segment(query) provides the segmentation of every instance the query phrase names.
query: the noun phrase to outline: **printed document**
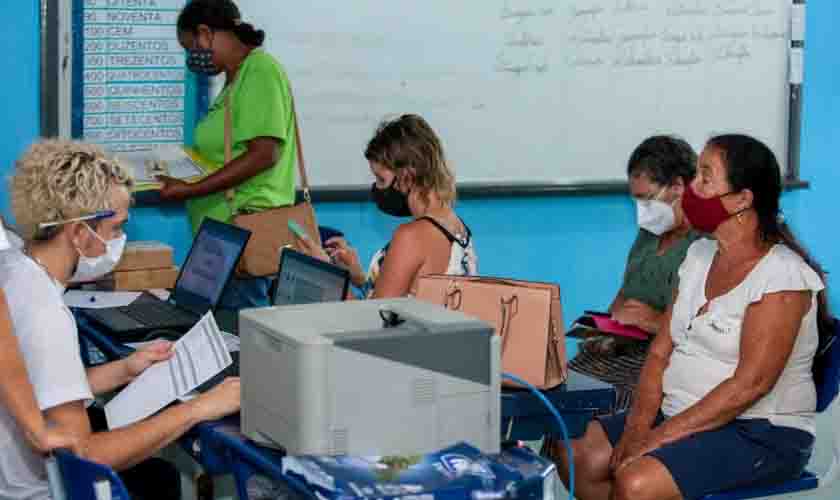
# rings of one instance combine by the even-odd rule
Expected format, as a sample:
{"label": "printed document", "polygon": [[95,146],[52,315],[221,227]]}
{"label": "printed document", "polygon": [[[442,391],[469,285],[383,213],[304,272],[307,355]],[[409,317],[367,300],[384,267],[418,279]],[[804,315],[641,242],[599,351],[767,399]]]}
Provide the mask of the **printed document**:
{"label": "printed document", "polygon": [[212,313],[208,312],[192,329],[173,345],[174,355],[169,360],[152,365],[104,406],[109,429],[114,429],[129,425],[150,416],[191,391],[217,374],[231,364],[232,360],[224,339],[216,323]]}
{"label": "printed document", "polygon": [[140,184],[151,183],[157,183],[156,176],[163,175],[183,180],[193,179],[204,174],[204,170],[179,146],[165,146],[160,148],[136,151],[115,153],[116,158],[127,168],[131,171],[135,182]]}

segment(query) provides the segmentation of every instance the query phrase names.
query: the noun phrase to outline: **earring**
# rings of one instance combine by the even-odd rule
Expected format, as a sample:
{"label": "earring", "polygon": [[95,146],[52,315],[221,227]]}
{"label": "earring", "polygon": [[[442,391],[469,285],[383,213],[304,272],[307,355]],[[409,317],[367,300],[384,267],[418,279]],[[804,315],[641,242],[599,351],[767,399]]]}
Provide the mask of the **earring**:
{"label": "earring", "polygon": [[743,224],[743,214],[744,213],[740,212],[736,215],[736,218],[739,224]]}

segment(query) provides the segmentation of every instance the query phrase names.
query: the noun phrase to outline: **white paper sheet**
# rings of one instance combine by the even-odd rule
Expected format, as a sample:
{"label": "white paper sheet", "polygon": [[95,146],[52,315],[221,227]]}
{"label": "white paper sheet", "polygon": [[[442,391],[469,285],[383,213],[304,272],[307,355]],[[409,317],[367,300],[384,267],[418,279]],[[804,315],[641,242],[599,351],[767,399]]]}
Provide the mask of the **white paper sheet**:
{"label": "white paper sheet", "polygon": [[172,146],[146,150],[118,153],[115,155],[132,173],[136,183],[156,183],[156,175],[164,175],[184,180],[202,175],[204,171],[178,146]]}
{"label": "white paper sheet", "polygon": [[[232,353],[240,351],[240,341],[239,337],[224,331],[220,332],[228,352]],[[134,349],[139,349],[143,347],[157,342],[157,340],[150,341],[127,343],[125,345]]]}
{"label": "white paper sheet", "polygon": [[221,332],[225,344],[229,352],[236,352],[240,351],[240,339],[238,336],[225,332]]}
{"label": "white paper sheet", "polygon": [[169,290],[163,289],[151,289],[146,291],[156,296],[161,300],[164,301],[168,300],[171,294]]}
{"label": "white paper sheet", "polygon": [[63,297],[65,304],[69,307],[87,309],[94,309],[120,307],[128,305],[135,301],[141,294],[141,292],[99,291],[70,290],[65,293]]}
{"label": "white paper sheet", "polygon": [[232,360],[220,331],[211,313],[208,312],[191,330],[175,343],[173,357],[149,368],[104,406],[109,429],[114,429],[129,425],[150,416],[205,382],[231,364]]}

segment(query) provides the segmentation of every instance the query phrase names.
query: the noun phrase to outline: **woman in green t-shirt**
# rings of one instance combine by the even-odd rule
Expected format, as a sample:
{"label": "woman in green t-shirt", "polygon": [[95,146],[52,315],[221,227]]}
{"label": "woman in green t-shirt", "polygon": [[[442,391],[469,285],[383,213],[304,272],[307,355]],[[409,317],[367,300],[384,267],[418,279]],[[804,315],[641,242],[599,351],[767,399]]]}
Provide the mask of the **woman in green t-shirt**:
{"label": "woman in green t-shirt", "polygon": [[[681,139],[668,136],[654,136],[643,141],[633,152],[628,163],[628,174],[631,195],[637,204],[637,221],[640,228],[637,238],[629,253],[622,286],[609,309],[614,319],[624,324],[635,326],[654,334],[660,331],[665,311],[673,297],[679,267],[684,259],[689,246],[698,236],[689,226],[680,206],[681,194],[695,176],[697,157],[691,146]],[[590,375],[615,385],[618,391],[616,407],[621,410],[629,405],[649,343],[632,340],[623,341],[615,337],[596,337],[585,340],[579,355],[570,362],[570,369]]]}
{"label": "woman in green t-shirt", "polygon": [[[238,7],[231,0],[192,0],[181,11],[177,21],[178,39],[187,52],[187,66],[195,73],[211,76],[225,73],[225,86],[196,128],[194,149],[217,168],[201,182],[188,183],[162,176],[161,198],[165,200],[187,200],[187,210],[194,234],[205,217],[230,223],[234,212],[251,212],[293,204],[295,195],[294,163],[297,153],[290,86],[285,70],[273,57],[261,49],[266,33],[242,21]],[[232,279],[221,302],[222,308],[235,309],[268,305],[268,278],[244,280]],[[224,148],[225,103],[227,96],[231,110],[232,161],[225,163]],[[232,201],[225,198],[228,190],[234,191]]]}

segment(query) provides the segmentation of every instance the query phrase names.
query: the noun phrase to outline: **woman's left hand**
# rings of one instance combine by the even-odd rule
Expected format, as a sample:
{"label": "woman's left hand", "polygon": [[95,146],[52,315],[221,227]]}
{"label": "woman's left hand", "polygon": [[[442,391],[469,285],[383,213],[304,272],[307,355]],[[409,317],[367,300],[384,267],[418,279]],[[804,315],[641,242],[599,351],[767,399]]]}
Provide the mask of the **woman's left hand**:
{"label": "woman's left hand", "polygon": [[647,331],[655,332],[657,330],[662,314],[655,309],[644,303],[634,299],[627,299],[619,306],[615,310],[612,315],[613,319],[625,325],[635,326]]}
{"label": "woman's left hand", "polygon": [[651,431],[642,436],[641,439],[632,439],[628,441],[626,447],[623,449],[620,457],[618,457],[618,462],[613,471],[615,473],[640,458],[662,446],[662,443],[658,440],[656,431]]}
{"label": "woman's left hand", "polygon": [[160,192],[161,199],[165,201],[180,201],[192,197],[192,190],[190,184],[179,179],[161,175],[156,177],[157,181],[161,183]]}
{"label": "woman's left hand", "polygon": [[173,356],[173,344],[168,341],[164,341],[160,340],[139,349],[125,359],[125,365],[128,376],[133,379],[155,363],[168,360]]}
{"label": "woman's left hand", "polygon": [[326,241],[324,246],[332,261],[336,264],[344,267],[350,271],[353,284],[360,287],[366,282],[366,275],[360,263],[357,251],[347,243],[343,237],[333,237]]}

